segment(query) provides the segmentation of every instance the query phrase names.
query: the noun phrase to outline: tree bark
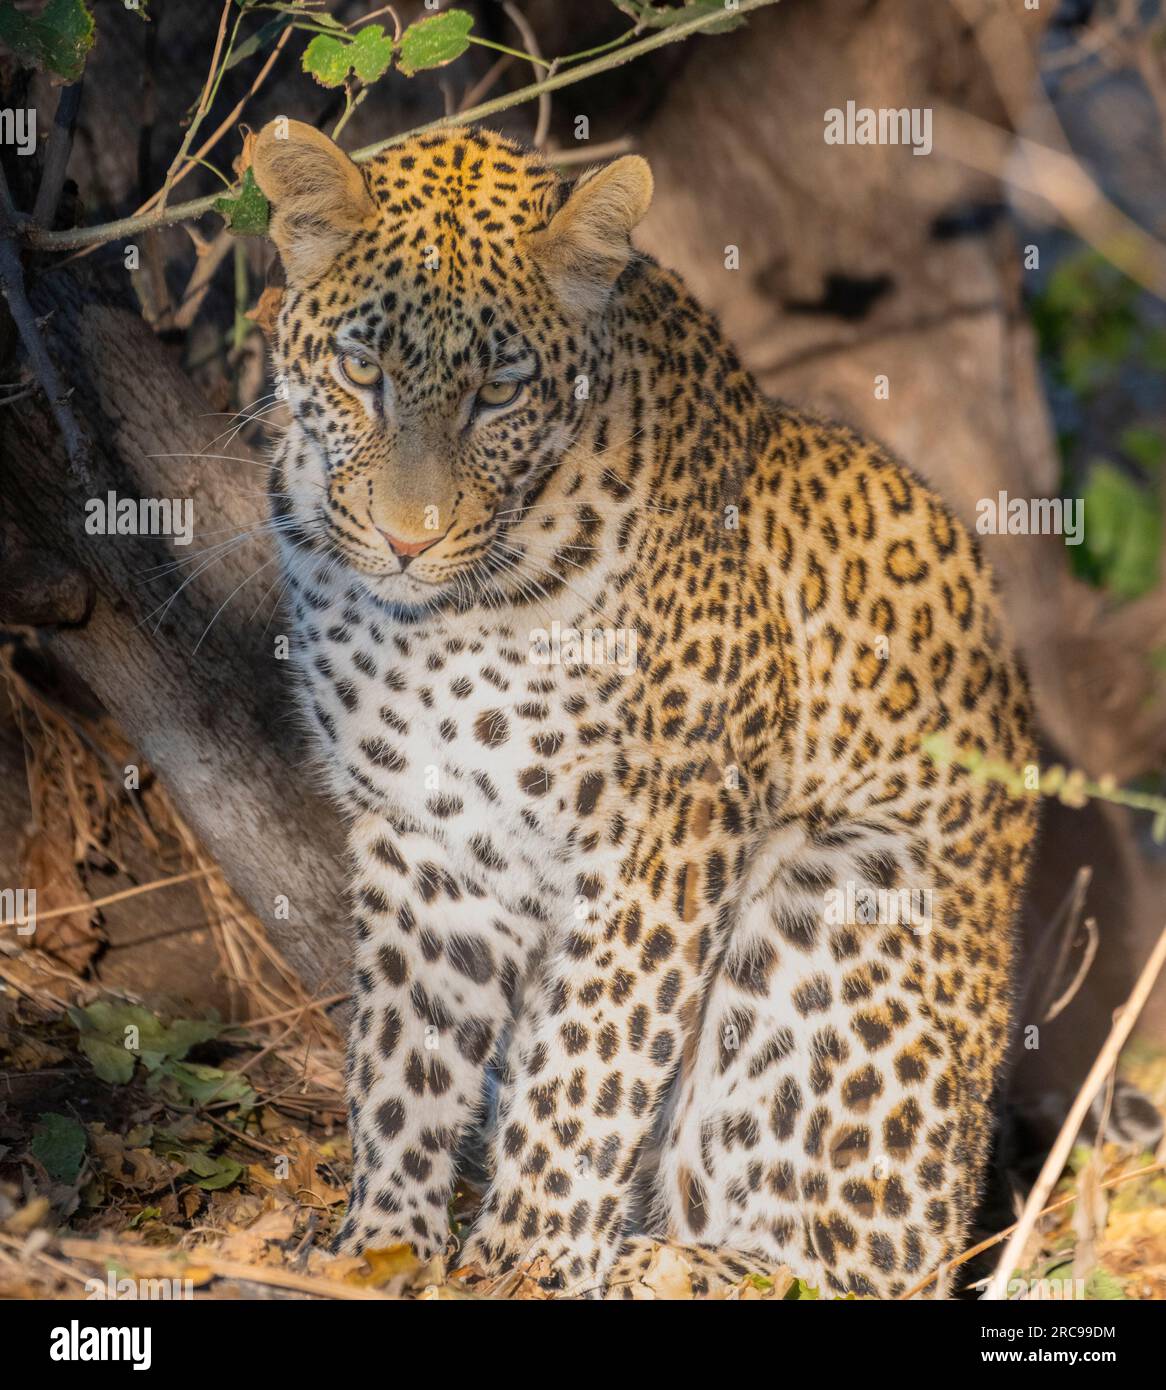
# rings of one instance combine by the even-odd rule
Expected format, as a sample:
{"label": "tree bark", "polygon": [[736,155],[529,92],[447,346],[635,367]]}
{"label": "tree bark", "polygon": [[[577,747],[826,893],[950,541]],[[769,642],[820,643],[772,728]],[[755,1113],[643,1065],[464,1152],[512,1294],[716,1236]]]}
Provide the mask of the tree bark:
{"label": "tree bark", "polygon": [[[199,547],[150,536],[85,534],[87,498],[70,478],[62,445],[47,409],[30,399],[0,411],[0,445],[9,528],[29,551],[84,575],[95,595],[88,621],[43,632],[47,653],[87,684],[165,783],[182,815],[311,990],[332,992],[347,976],[342,834],[336,810],[315,795],[290,700],[290,667],[275,656],[279,617],[266,624],[279,583],[272,545],[262,532],[225,550],[200,573]],[[73,390],[71,405],[91,440],[95,497],[191,499],[197,535],[211,546],[263,524],[266,463],[228,436],[210,444],[230,422],[214,415],[135,311],[116,303],[96,278],[65,269],[43,277],[33,295],[54,359]],[[172,561],[182,562],[178,572],[158,572]]]}

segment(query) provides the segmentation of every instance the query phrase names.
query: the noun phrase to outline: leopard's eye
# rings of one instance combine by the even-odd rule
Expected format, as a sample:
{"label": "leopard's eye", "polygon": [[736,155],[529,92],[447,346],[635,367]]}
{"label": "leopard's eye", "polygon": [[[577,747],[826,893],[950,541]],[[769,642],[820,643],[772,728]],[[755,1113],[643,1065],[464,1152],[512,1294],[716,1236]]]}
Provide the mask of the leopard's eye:
{"label": "leopard's eye", "polygon": [[477,406],[487,408],[496,408],[511,404],[517,397],[522,387],[522,382],[507,380],[498,380],[485,383],[478,391],[475,400]]}
{"label": "leopard's eye", "polygon": [[345,352],[340,358],[341,369],[346,378],[354,385],[363,389],[371,388],[378,383],[382,375],[380,367],[369,357],[359,352]]}

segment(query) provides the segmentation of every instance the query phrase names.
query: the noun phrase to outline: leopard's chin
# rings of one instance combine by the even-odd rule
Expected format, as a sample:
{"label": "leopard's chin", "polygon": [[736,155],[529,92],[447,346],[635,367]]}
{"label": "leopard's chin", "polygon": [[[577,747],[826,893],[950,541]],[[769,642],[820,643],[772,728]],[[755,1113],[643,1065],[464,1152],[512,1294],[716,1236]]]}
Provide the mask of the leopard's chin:
{"label": "leopard's chin", "polygon": [[429,580],[406,573],[374,575],[352,568],[364,591],[380,610],[400,620],[415,620],[438,609],[447,608],[457,597],[459,591],[455,583],[447,578]]}

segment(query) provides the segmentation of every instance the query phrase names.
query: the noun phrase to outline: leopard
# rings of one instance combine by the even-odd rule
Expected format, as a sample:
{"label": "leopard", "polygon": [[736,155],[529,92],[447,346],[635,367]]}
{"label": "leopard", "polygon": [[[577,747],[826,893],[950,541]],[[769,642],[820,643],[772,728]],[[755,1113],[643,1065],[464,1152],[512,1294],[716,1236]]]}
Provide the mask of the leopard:
{"label": "leopard", "polygon": [[[1018,977],[1017,918],[1038,825],[1032,799],[973,771],[985,758],[1022,766],[1036,755],[1030,694],[992,576],[973,536],[926,483],[870,438],[765,396],[708,311],[631,237],[653,198],[649,163],[632,153],[581,174],[499,132],[455,123],[393,141],[359,164],[314,127],[279,116],[257,135],[250,158],[284,274],[272,364],[288,423],[271,450],[270,519],[285,580],[297,709],[348,840],[352,988],[346,1078],[353,1170],[340,1254],[401,1245],[495,1275],[532,1268],[555,1297],[625,1297],[659,1243],[690,1255],[702,1287],[757,1267],[791,1269],[824,1297],[904,1297],[963,1249],[985,1174]],[[480,1205],[457,1248],[449,1207],[475,1135],[486,1148]]]}

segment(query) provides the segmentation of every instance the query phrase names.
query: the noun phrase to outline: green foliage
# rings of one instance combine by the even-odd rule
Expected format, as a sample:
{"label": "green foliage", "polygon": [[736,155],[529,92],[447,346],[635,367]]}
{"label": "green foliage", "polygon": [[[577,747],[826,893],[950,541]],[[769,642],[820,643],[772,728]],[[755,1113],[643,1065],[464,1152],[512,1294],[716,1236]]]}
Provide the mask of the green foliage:
{"label": "green foliage", "polygon": [[173,1162],[182,1164],[195,1178],[195,1185],[207,1191],[215,1191],[231,1186],[246,1174],[244,1165],[226,1156],[216,1156],[203,1147],[194,1147],[179,1134],[165,1130],[159,1130],[155,1138],[153,1148],[155,1153]]}
{"label": "green foliage", "polygon": [[400,66],[405,76],[412,76],[418,71],[443,66],[459,57],[470,45],[469,35],[473,25],[473,17],[464,11],[453,10],[418,21],[408,27],[402,36]]}
{"label": "green foliage", "polygon": [[1155,491],[1138,485],[1125,472],[1106,460],[1095,461],[1084,492],[1084,537],[1082,545],[1069,547],[1075,573],[1121,600],[1135,599],[1155,588],[1159,580],[1162,543],[1161,509]]}
{"label": "green foliage", "polygon": [[784,1296],[783,1301],[818,1301],[820,1297],[819,1289],[815,1288],[798,1277]]}
{"label": "green foliage", "polygon": [[267,230],[270,213],[270,205],[255,181],[252,169],[247,168],[239,185],[237,195],[217,198],[213,208],[223,216],[230,230],[237,235],[264,235]]}
{"label": "green foliage", "polygon": [[1099,1266],[1087,1278],[1085,1288],[1085,1298],[1089,1300],[1106,1301],[1126,1301],[1123,1283]]}
{"label": "green foliage", "polygon": [[227,1157],[217,1157],[199,1150],[191,1150],[171,1155],[186,1163],[187,1168],[195,1175],[198,1187],[208,1191],[218,1190],[230,1186],[240,1178],[245,1172],[243,1165]]}
{"label": "green foliage", "polygon": [[366,85],[376,82],[391,66],[395,45],[378,23],[363,27],[351,40],[347,35],[318,35],[308,44],[302,59],[303,68],[322,85],[328,87],[342,86],[351,71]]}
{"label": "green foliage", "polygon": [[60,1114],[48,1113],[39,1116],[30,1145],[31,1152],[53,1180],[60,1183],[73,1184],[80,1174],[86,1153],[87,1137],[84,1127],[76,1120]]}
{"label": "green foliage", "polygon": [[11,48],[19,64],[45,70],[68,81],[75,81],[82,75],[87,55],[95,42],[95,24],[85,0],[49,0],[42,13],[36,17],[18,10],[10,2],[0,9],[0,41]]}
{"label": "green foliage", "polygon": [[1138,286],[1097,252],[1085,249],[1065,259],[1050,276],[1047,286],[1032,302],[1032,314],[1042,354],[1057,381],[1078,395],[1088,395],[1112,383],[1123,364],[1146,354],[1153,355],[1166,349],[1161,331],[1144,327],[1137,309]]}
{"label": "green foliage", "polygon": [[393,41],[385,35],[382,25],[367,25],[358,32],[350,47],[351,65],[356,76],[365,84],[370,84],[378,80],[391,66],[393,55]]}
{"label": "green foliage", "polygon": [[227,1072],[210,1066],[171,1060],[163,1064],[148,1077],[147,1084],[149,1088],[183,1104],[199,1107],[220,1104],[247,1109],[254,1107],[256,1094],[244,1076],[236,1072]]}
{"label": "green foliage", "polygon": [[302,57],[302,69],[312,76],[324,87],[337,87],[342,85],[351,69],[350,52],[352,45],[341,39],[325,35],[316,35],[307,46]]}
{"label": "green foliage", "polygon": [[[71,1008],[68,1014],[80,1032],[79,1045],[101,1079],[111,1084],[127,1084],[133,1077],[135,1061],[140,1060],[148,1072],[155,1072],[177,1062],[196,1044],[217,1037],[222,1025],[216,1020],[177,1020],[167,1026],[144,1008],[119,1001],[100,1000],[84,1008]],[[126,1043],[136,1037],[137,1048],[130,1048]]]}
{"label": "green foliage", "polygon": [[463,54],[470,45],[474,17],[465,11],[450,10],[418,21],[405,29],[398,41],[388,36],[380,24],[368,24],[352,35],[339,28],[316,34],[306,48],[302,57],[302,68],[325,87],[340,87],[352,73],[366,86],[376,82],[390,69],[395,55],[401,72],[410,77],[420,71],[444,66]]}
{"label": "green foliage", "polygon": [[[1125,372],[1159,372],[1166,368],[1166,331],[1144,319],[1139,286],[1097,253],[1087,247],[1066,258],[1051,275],[1045,289],[1032,301],[1032,314],[1043,358],[1054,384],[1085,407],[1101,391],[1119,384]],[[1166,439],[1157,427],[1137,422],[1124,429],[1116,444],[1124,463],[1108,457],[1090,460],[1083,490],[1085,525],[1083,544],[1067,548],[1076,575],[1123,602],[1143,595],[1158,585],[1161,570],[1162,538],[1160,481],[1166,456]],[[1077,430],[1060,435],[1062,458],[1069,458],[1075,450]],[[1075,470],[1066,469],[1065,491],[1075,490]]]}
{"label": "green foliage", "polygon": [[285,28],[294,26],[295,18],[294,13],[280,14],[258,29],[246,39],[236,43],[222,65],[224,73],[275,43]]}

